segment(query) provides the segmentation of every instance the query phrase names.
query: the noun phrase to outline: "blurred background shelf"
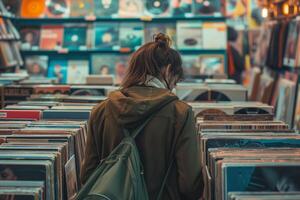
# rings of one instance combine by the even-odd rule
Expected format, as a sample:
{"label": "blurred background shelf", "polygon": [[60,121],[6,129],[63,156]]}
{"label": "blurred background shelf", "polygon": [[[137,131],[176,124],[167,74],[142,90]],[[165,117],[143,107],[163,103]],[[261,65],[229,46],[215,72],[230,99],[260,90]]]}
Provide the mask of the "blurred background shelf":
{"label": "blurred background shelf", "polygon": [[84,17],[68,18],[15,18],[14,21],[17,25],[20,24],[25,25],[46,24],[56,24],[73,23],[77,23],[98,22],[161,22],[165,22],[166,23],[179,21],[184,20],[197,20],[202,21],[219,22],[226,21],[226,17],[205,16],[198,16],[184,17],[186,16],[178,17],[170,17],[154,18],[147,16],[142,17],[138,18],[122,18],[118,17],[114,18],[110,17],[111,18],[99,18],[92,16],[93,17],[89,17],[83,18]]}

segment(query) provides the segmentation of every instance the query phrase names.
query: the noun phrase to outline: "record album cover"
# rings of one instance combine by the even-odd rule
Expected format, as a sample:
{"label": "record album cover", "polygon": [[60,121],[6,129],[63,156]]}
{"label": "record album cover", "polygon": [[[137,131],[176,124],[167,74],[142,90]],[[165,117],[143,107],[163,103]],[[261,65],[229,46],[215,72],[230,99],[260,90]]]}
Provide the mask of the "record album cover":
{"label": "record album cover", "polygon": [[83,17],[91,15],[93,15],[94,7],[94,1],[92,0],[72,0],[71,5],[71,17]]}
{"label": "record album cover", "polygon": [[35,181],[33,180],[41,181],[45,181],[45,187],[46,191],[45,193],[46,199],[53,199],[54,197],[54,184],[52,179],[54,174],[50,172],[53,165],[50,169],[51,163],[50,161],[43,161],[27,160],[29,161],[21,160],[1,160],[0,162],[0,166],[1,174],[7,174],[8,171],[8,176],[1,176],[1,180],[26,180]]}
{"label": "record album cover", "polygon": [[40,18],[44,16],[45,10],[45,0],[22,0],[21,5],[21,11],[20,16],[24,18]]}
{"label": "record album cover", "polygon": [[121,23],[120,26],[120,37],[119,35],[120,40],[120,44],[122,48],[128,48],[132,50],[133,50],[137,48],[143,44],[144,38],[144,30],[143,23]]}
{"label": "record album cover", "polygon": [[67,72],[68,64],[67,60],[50,60],[48,70],[48,77],[51,78],[57,78],[59,84],[60,83],[66,83],[67,81]]}
{"label": "record album cover", "polygon": [[171,8],[172,12],[171,10],[173,16],[191,16],[192,14],[193,1],[191,0],[171,0],[172,6],[172,10]]}
{"label": "record album cover", "polygon": [[294,127],[298,132],[299,134],[300,130],[300,88],[298,83],[298,85],[297,100],[295,105],[294,112]]}
{"label": "record album cover", "polygon": [[68,61],[67,78],[67,83],[70,84],[85,84],[86,80],[87,75],[88,77],[89,71],[89,61],[87,60],[70,60]]}
{"label": "record album cover", "polygon": [[178,49],[184,50],[185,49],[201,49],[203,41],[202,40],[202,23],[197,21],[188,21],[190,22],[183,21],[179,21],[178,20],[176,30],[177,28],[177,45]]}
{"label": "record album cover", "polygon": [[206,49],[224,49],[224,51],[227,47],[227,30],[226,23],[222,22],[206,22],[208,23],[203,23],[203,48]]}
{"label": "record album cover", "polygon": [[116,16],[118,14],[119,8],[119,0],[94,0],[94,12],[97,17],[109,17]]}
{"label": "record album cover", "polygon": [[225,69],[224,56],[222,55],[200,55],[199,58],[200,74],[211,75],[221,75],[225,74]]}
{"label": "record album cover", "polygon": [[288,34],[285,51],[284,61],[283,65],[284,63],[285,66],[296,67],[296,60],[298,49],[297,51],[299,36],[300,29],[297,24],[299,22],[295,20],[291,20],[293,21],[290,21],[288,29]]}
{"label": "record album cover", "polygon": [[59,26],[59,25],[57,26],[42,26],[41,30],[40,43],[40,48],[46,50],[51,50],[58,49],[62,47],[63,37],[64,31],[63,26]]}
{"label": "record album cover", "polygon": [[186,78],[193,77],[195,76],[199,76],[200,74],[200,69],[199,56],[197,55],[183,55],[182,58],[182,65],[184,72],[185,79]]}
{"label": "record album cover", "polygon": [[223,182],[225,189],[223,194],[225,200],[227,200],[227,196],[228,192],[234,191],[238,191],[242,192],[246,191],[269,192],[287,192],[287,191],[291,192],[300,191],[300,185],[298,179],[300,178],[298,173],[299,169],[299,163],[290,161],[285,161],[272,162],[268,161],[262,162],[257,161],[254,163],[233,163],[223,164],[224,182]]}
{"label": "record album cover", "polygon": [[22,49],[37,49],[39,48],[40,36],[40,27],[25,27],[27,28],[22,28],[20,32],[22,45],[21,46]]}
{"label": "record album cover", "polygon": [[170,4],[170,0],[148,0],[146,1],[145,2],[145,14],[150,16],[157,17],[161,17],[170,15],[170,10],[171,6]]}
{"label": "record album cover", "polygon": [[97,49],[112,49],[117,46],[119,46],[119,28],[117,23],[96,23],[94,27],[94,38],[95,36],[94,44],[94,48]]}
{"label": "record album cover", "polygon": [[3,188],[0,188],[0,199],[5,200],[38,200],[42,198],[42,191],[39,189],[31,187],[23,188],[19,187],[11,187],[9,188],[7,187]]}
{"label": "record album cover", "polygon": [[126,72],[128,65],[129,56],[125,55],[120,55],[118,56],[117,56],[115,60],[116,60],[115,69],[115,84],[120,84],[123,80],[126,74]]}
{"label": "record album cover", "polygon": [[66,180],[67,186],[67,193],[68,199],[74,199],[76,197],[78,190],[77,176],[76,171],[76,167],[75,156],[73,155],[66,164],[65,167]]}
{"label": "record album cover", "polygon": [[71,50],[75,50],[86,49],[87,45],[86,38],[87,40],[87,27],[83,25],[79,25],[81,26],[71,26],[65,27],[64,32],[64,37],[63,46],[68,49]]}
{"label": "record album cover", "polygon": [[70,13],[70,6],[71,0],[46,0],[46,17],[51,18],[64,18],[69,17]]}
{"label": "record album cover", "polygon": [[47,75],[48,60],[48,56],[27,56],[25,59],[25,64],[28,74],[30,74],[32,76],[39,77],[43,77]]}
{"label": "record album cover", "polygon": [[20,1],[18,0],[3,0],[3,2],[7,11],[14,14],[14,15],[19,16],[20,14]]}
{"label": "record album cover", "polygon": [[[297,48],[296,59],[295,67],[300,67],[300,39],[298,38]],[[300,32],[300,23],[298,23],[298,24],[299,34]]]}
{"label": "record album cover", "polygon": [[96,54],[92,55],[92,74],[109,75],[113,75],[115,72],[115,68],[117,55],[113,54],[109,54],[105,55],[101,54]]}
{"label": "record album cover", "polygon": [[119,16],[122,17],[138,17],[142,15],[144,11],[144,8],[143,1],[139,0],[120,0],[119,3]]}
{"label": "record album cover", "polygon": [[196,15],[202,15],[217,16],[221,16],[224,14],[222,8],[223,1],[221,0],[193,0],[193,13]]}
{"label": "record album cover", "polygon": [[291,127],[293,122],[292,122],[294,107],[295,97],[296,87],[296,83],[295,83],[292,81],[285,79],[284,80],[283,78],[279,80],[279,92],[277,104],[276,115],[276,119],[286,122]]}

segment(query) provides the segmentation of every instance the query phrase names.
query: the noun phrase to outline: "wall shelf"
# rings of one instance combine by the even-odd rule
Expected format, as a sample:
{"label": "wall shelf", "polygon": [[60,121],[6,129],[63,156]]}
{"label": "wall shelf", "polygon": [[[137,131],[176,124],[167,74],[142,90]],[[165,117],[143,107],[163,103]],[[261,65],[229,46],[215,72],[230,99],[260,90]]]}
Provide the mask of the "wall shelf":
{"label": "wall shelf", "polygon": [[[115,50],[101,50],[97,49],[77,50],[73,50],[64,49],[60,50],[21,50],[21,53],[24,55],[48,55],[67,54],[88,54],[105,53],[110,54],[108,53],[114,54],[112,53],[121,54],[130,54],[134,51],[132,50],[125,51]],[[181,53],[186,54],[225,54],[226,52],[226,50],[218,49],[204,49],[200,50],[177,50]]]}
{"label": "wall shelf", "polygon": [[155,22],[166,23],[175,22],[181,20],[193,20],[217,22],[222,22],[227,21],[225,17],[206,16],[176,17],[171,17],[153,18],[146,16],[145,17],[135,18],[122,18],[118,17],[104,18],[89,17],[83,18],[84,17],[74,18],[15,18],[14,21],[17,24],[23,25],[52,24],[75,23],[102,22]]}

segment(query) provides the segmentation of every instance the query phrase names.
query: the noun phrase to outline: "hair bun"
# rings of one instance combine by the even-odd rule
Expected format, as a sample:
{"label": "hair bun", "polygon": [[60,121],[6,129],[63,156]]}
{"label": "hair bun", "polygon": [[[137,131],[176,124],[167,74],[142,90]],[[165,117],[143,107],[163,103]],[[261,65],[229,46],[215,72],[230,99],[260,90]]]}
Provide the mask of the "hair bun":
{"label": "hair bun", "polygon": [[159,34],[155,34],[154,37],[154,42],[156,42],[157,43],[159,47],[164,48],[168,48],[170,47],[172,42],[169,36],[165,34],[161,33],[157,33]]}

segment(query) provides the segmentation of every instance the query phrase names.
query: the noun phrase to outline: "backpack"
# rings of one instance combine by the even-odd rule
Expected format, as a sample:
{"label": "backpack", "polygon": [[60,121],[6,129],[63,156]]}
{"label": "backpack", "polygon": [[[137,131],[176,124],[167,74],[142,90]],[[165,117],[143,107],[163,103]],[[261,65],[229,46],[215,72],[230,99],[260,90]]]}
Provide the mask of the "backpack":
{"label": "backpack", "polygon": [[[83,187],[80,191],[75,200],[147,200],[149,199],[144,177],[143,174],[143,168],[135,141],[135,137],[141,132],[146,125],[152,118],[153,114],[148,119],[131,134],[127,129],[123,129],[125,136],[119,145],[111,152],[107,158],[102,161]],[[173,162],[173,160],[169,165],[158,195],[157,200],[161,199],[164,187]]]}

